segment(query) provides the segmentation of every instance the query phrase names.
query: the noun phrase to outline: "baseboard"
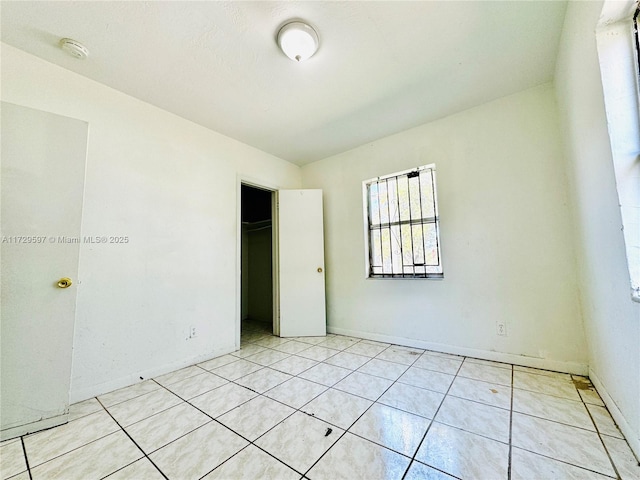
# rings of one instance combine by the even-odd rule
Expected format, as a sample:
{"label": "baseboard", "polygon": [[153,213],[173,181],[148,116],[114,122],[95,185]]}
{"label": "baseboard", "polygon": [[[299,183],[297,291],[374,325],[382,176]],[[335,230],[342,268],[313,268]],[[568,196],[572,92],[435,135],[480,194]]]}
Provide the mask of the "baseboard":
{"label": "baseboard", "polygon": [[587,363],[559,361],[542,358],[483,350],[449,345],[407,338],[346,329],[328,325],[326,330],[330,333],[357,337],[365,339],[424,349],[444,353],[466,356],[481,359],[518,365],[584,376],[589,373]]}
{"label": "baseboard", "polygon": [[68,412],[61,415],[19,426],[8,428],[0,432],[0,441],[3,441],[54,427],[64,424],[68,422]]}
{"label": "baseboard", "polygon": [[603,384],[597,375],[593,370],[589,370],[589,378],[605,404],[614,420],[625,437],[630,447],[634,453],[637,459],[640,459],[640,438],[638,438],[638,432],[634,432],[622,412],[621,412]]}
{"label": "baseboard", "polygon": [[195,364],[204,362],[209,360],[238,350],[238,347],[233,346],[218,349],[209,353],[189,358],[181,361],[135,373],[106,382],[70,392],[70,403],[72,404],[107,393],[122,388],[127,387],[148,379],[154,378],[167,373]]}

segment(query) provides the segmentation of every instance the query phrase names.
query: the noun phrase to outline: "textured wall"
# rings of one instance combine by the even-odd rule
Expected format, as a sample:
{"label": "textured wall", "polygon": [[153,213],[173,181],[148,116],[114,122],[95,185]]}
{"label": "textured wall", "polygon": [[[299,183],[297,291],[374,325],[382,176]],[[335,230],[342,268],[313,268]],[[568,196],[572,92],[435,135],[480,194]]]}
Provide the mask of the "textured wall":
{"label": "textured wall", "polygon": [[[252,148],[9,46],[2,44],[2,100],[83,120],[89,122],[89,135],[82,235],[127,235],[131,241],[126,245],[81,245],[77,308],[74,344],[71,400],[76,401],[168,371],[236,348],[239,308],[237,287],[240,265],[237,256],[239,176],[281,187],[298,188],[300,179],[299,167]],[[197,336],[186,341],[188,329],[196,326]]]}
{"label": "textured wall", "polygon": [[[377,141],[336,156],[303,167],[303,187],[325,190],[325,234],[328,324],[335,331],[357,333],[459,353],[556,369],[586,373],[586,348],[579,303],[567,189],[553,86],[546,84]],[[444,280],[366,279],[363,225],[362,180],[430,163],[436,163]],[[496,322],[506,322],[508,336],[496,335]]]}

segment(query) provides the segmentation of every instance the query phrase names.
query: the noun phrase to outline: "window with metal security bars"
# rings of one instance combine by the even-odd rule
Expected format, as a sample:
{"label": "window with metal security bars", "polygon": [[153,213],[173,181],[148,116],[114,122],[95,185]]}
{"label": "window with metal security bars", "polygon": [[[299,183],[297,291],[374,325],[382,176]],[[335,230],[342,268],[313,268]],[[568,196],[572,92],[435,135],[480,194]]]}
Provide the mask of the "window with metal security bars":
{"label": "window with metal security bars", "polygon": [[441,260],[435,165],[431,164],[414,169],[379,177],[363,182],[363,191],[365,206],[365,236],[368,249],[367,276],[375,278],[443,278],[443,272]]}

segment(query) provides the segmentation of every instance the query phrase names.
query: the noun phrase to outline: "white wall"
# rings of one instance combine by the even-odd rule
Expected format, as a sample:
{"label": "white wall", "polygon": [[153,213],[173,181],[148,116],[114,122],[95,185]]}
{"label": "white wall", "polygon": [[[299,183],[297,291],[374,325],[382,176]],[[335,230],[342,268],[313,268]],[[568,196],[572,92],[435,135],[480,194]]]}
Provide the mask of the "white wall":
{"label": "white wall", "polygon": [[597,52],[595,31],[603,2],[571,2],[568,8],[557,64],[556,87],[560,115],[564,136],[571,190],[575,200],[575,232],[583,313],[588,346],[590,376],[636,454],[640,456],[640,304],[632,302],[629,287],[629,271],[627,267],[621,217],[604,106],[603,91]]}
{"label": "white wall", "polygon": [[[345,153],[303,167],[303,187],[325,190],[325,235],[328,323],[330,330],[459,353],[541,367],[586,373],[586,349],[579,304],[566,184],[553,87],[549,83],[377,141]],[[362,198],[362,180],[429,163],[436,163],[444,276],[444,280],[365,279]],[[506,322],[508,337],[496,336],[496,321]]]}
{"label": "white wall", "polygon": [[[236,349],[238,263],[236,254],[238,179],[242,175],[278,187],[299,188],[300,172],[298,167],[6,45],[2,43],[2,100],[83,120],[90,124],[82,235],[122,235],[130,238],[128,245],[82,245],[80,255],[77,310],[74,344],[71,400],[76,401],[228,351]],[[189,326],[196,326],[197,336],[189,340],[185,339]]]}

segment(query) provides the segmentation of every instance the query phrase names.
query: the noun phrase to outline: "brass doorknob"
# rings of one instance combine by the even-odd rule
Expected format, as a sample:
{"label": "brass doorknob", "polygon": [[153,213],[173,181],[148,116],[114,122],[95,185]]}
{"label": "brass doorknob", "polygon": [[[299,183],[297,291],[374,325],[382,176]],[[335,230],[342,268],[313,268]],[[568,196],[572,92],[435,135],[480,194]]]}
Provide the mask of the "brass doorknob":
{"label": "brass doorknob", "polygon": [[323,269],[320,267],[318,267],[317,272],[322,273]]}
{"label": "brass doorknob", "polygon": [[57,286],[60,288],[67,288],[72,285],[72,281],[70,278],[64,277],[58,281]]}

